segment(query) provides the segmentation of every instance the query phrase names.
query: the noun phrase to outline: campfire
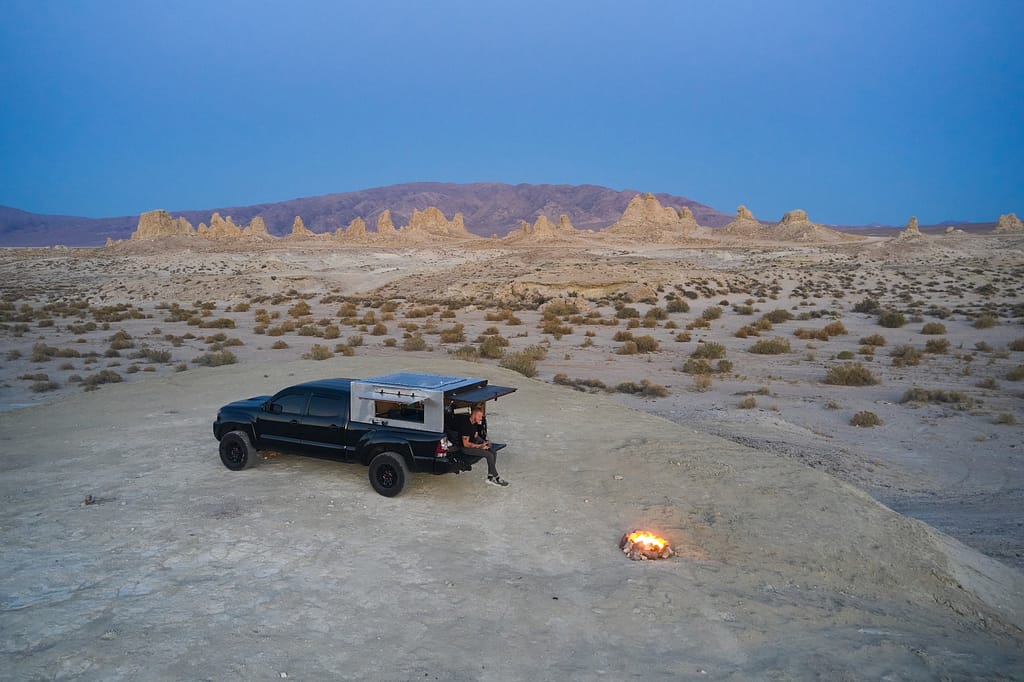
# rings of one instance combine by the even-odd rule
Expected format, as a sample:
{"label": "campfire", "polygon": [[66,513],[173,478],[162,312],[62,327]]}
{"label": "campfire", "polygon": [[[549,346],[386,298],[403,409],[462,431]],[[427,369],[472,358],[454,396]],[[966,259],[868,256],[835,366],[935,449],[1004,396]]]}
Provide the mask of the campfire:
{"label": "campfire", "polygon": [[625,555],[633,560],[640,560],[659,559],[671,557],[674,553],[667,540],[645,531],[637,530],[624,534],[620,542],[620,547]]}

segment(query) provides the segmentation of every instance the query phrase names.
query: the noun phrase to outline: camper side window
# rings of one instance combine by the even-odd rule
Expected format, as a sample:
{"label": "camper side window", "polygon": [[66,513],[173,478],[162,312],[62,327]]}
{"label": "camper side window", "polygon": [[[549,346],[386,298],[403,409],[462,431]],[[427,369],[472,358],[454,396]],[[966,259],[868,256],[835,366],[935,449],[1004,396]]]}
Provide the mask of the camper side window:
{"label": "camper side window", "polygon": [[424,423],[424,406],[423,401],[419,402],[406,404],[383,400],[375,400],[375,417],[393,420],[399,420],[420,423]]}

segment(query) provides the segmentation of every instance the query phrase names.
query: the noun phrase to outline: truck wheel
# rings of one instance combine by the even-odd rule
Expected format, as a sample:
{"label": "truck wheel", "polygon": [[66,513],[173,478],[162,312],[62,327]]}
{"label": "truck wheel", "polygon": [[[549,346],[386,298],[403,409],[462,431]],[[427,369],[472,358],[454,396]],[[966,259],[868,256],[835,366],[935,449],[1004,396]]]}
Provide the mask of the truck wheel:
{"label": "truck wheel", "polygon": [[237,471],[252,467],[258,463],[259,455],[246,432],[239,430],[234,430],[222,436],[219,448],[222,463],[230,470]]}
{"label": "truck wheel", "polygon": [[409,477],[409,472],[405,461],[399,454],[392,452],[382,452],[374,457],[369,464],[369,479],[375,491],[384,496],[391,497],[396,496],[402,492]]}

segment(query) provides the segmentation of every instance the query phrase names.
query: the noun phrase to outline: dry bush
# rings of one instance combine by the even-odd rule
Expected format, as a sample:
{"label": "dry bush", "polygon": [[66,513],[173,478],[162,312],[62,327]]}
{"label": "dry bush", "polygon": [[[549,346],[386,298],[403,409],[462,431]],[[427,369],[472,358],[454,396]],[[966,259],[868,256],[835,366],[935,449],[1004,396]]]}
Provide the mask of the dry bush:
{"label": "dry bush", "polygon": [[798,328],[793,333],[795,337],[805,340],[813,340],[828,341],[829,337],[823,330],[819,330],[802,328]]}
{"label": "dry bush", "polygon": [[1008,350],[1015,351],[1024,351],[1024,337],[1013,340],[1007,346]]}
{"label": "dry bush", "polygon": [[705,320],[715,320],[721,318],[723,311],[722,307],[716,306],[711,306],[702,311],[701,317]]}
{"label": "dry bush", "polygon": [[886,345],[886,339],[881,335],[876,333],[862,338],[858,342],[863,345],[880,347]]}
{"label": "dry bush", "polygon": [[880,306],[877,300],[866,298],[853,306],[853,311],[861,313],[872,314],[878,313],[880,310]]}
{"label": "dry bush", "polygon": [[870,411],[860,411],[853,415],[849,423],[854,426],[867,428],[877,426],[883,423],[881,419],[874,413]]}
{"label": "dry bush", "polygon": [[666,302],[667,313],[686,313],[690,311],[690,306],[685,300],[678,298],[674,298]]}
{"label": "dry bush", "polygon": [[756,399],[752,396],[747,396],[738,402],[737,407],[741,409],[752,409],[756,407],[757,403]]}
{"label": "dry bush", "polygon": [[985,313],[977,317],[974,322],[974,327],[978,329],[985,329],[994,327],[1000,324],[997,316],[987,313]]}
{"label": "dry bush", "polygon": [[825,384],[848,386],[865,386],[878,384],[879,380],[872,374],[870,370],[859,363],[845,363],[831,367],[828,371],[825,380]]}
{"label": "dry bush", "polygon": [[568,386],[580,391],[593,392],[607,390],[606,384],[602,381],[598,379],[585,379],[571,378],[564,373],[557,373],[553,379],[554,383],[561,385]]}
{"label": "dry bush", "polygon": [[1006,374],[1005,378],[1010,381],[1017,381],[1024,380],[1024,363],[1012,369]]}
{"label": "dry bush", "polygon": [[288,315],[294,318],[301,318],[307,316],[311,313],[311,309],[309,305],[306,301],[300,301],[287,309]]}
{"label": "dry bush", "polygon": [[636,341],[630,340],[623,343],[616,352],[621,355],[634,355],[638,353],[638,347]]}
{"label": "dry bush", "polygon": [[1016,417],[1011,413],[1002,413],[996,417],[993,423],[1003,425],[1015,425],[1018,423]]}
{"label": "dry bush", "polygon": [[449,350],[449,354],[458,359],[462,360],[475,361],[480,358],[480,353],[475,346],[466,344],[456,349]]}
{"label": "dry bush", "polygon": [[710,374],[698,374],[694,376],[692,384],[693,390],[700,392],[704,392],[710,389],[712,385],[712,378]]}
{"label": "dry bush", "polygon": [[443,343],[461,343],[465,341],[464,325],[460,323],[440,332],[440,341]]}
{"label": "dry bush", "polygon": [[551,334],[557,341],[566,335],[573,333],[573,327],[564,324],[557,318],[550,319],[542,320],[539,326],[543,333]]}
{"label": "dry bush", "polygon": [[46,392],[60,388],[60,384],[55,381],[49,380],[44,381],[39,381],[32,384],[30,388],[32,392],[37,393]]}
{"label": "dry bush", "polygon": [[509,344],[509,340],[499,335],[487,337],[480,345],[480,355],[486,358],[493,359],[501,358],[505,354],[505,349]]}
{"label": "dry bush", "polygon": [[639,353],[649,353],[658,351],[660,346],[658,340],[649,335],[634,338],[634,342]]}
{"label": "dry bush", "polygon": [[923,353],[919,350],[908,344],[901,344],[895,347],[889,352],[892,358],[892,365],[895,367],[915,366],[920,364],[923,358]]}
{"label": "dry bush", "polygon": [[403,349],[406,351],[422,351],[427,349],[427,341],[420,335],[416,334],[405,339],[403,343]]}
{"label": "dry bush", "polygon": [[110,349],[115,350],[121,350],[131,348],[134,346],[131,335],[121,329],[109,338]]}
{"label": "dry bush", "polygon": [[792,313],[788,310],[779,308],[771,311],[763,315],[761,319],[768,321],[770,323],[782,323],[793,319]]}
{"label": "dry bush", "polygon": [[536,360],[531,354],[524,352],[516,352],[504,356],[499,363],[503,367],[517,372],[527,377],[534,377],[537,373]]}
{"label": "dry bush", "polygon": [[747,351],[756,354],[770,355],[788,353],[791,349],[789,340],[782,337],[775,337],[768,339],[760,339]]}
{"label": "dry bush", "polygon": [[937,322],[930,322],[923,325],[921,330],[921,334],[926,335],[942,335],[946,333],[946,328],[944,324]]}
{"label": "dry bush", "polygon": [[842,322],[838,321],[830,322],[820,331],[827,337],[846,335],[848,332]]}
{"label": "dry bush", "polygon": [[563,300],[553,300],[545,305],[542,309],[544,315],[564,316],[580,314],[580,310],[576,303]]}
{"label": "dry bush", "polygon": [[635,308],[622,306],[616,309],[616,317],[620,319],[639,318],[640,316],[639,311]]}
{"label": "dry bush", "polygon": [[898,328],[906,324],[906,317],[901,313],[891,309],[887,309],[880,312],[877,321],[880,326],[888,328]]}
{"label": "dry bush", "polygon": [[938,404],[954,404],[960,409],[968,409],[973,406],[973,400],[968,396],[962,392],[956,391],[932,390],[914,387],[906,390],[900,400],[900,403],[914,402],[918,402]]}
{"label": "dry bush", "polygon": [[326,346],[319,344],[314,344],[308,352],[302,355],[303,359],[320,361],[329,359],[334,357],[334,353]]}
{"label": "dry bush", "polygon": [[108,369],[104,369],[87,376],[81,380],[84,390],[89,391],[98,389],[100,385],[112,383],[117,383],[123,381],[123,378],[116,372]]}
{"label": "dry bush", "polygon": [[705,359],[691,358],[685,361],[680,370],[685,373],[693,375],[710,374],[712,370],[709,362]]}
{"label": "dry bush", "polygon": [[647,397],[666,397],[669,393],[667,388],[661,385],[653,383],[645,379],[638,384],[634,382],[623,382],[617,385],[614,390],[621,393],[638,394]]}
{"label": "dry bush", "polygon": [[935,354],[944,354],[949,351],[950,341],[946,338],[939,339],[930,339],[926,341],[925,352]]}
{"label": "dry bush", "polygon": [[697,347],[690,355],[690,358],[712,360],[724,357],[726,350],[723,344],[715,342],[699,343]]}
{"label": "dry bush", "polygon": [[235,364],[237,360],[236,356],[231,351],[225,350],[209,352],[197,357],[192,360],[193,364],[210,367],[215,367],[224,365]]}
{"label": "dry bush", "polygon": [[975,386],[979,388],[992,390],[996,390],[1000,387],[996,379],[991,376],[976,383]]}
{"label": "dry bush", "polygon": [[341,343],[335,344],[334,353],[339,354],[345,356],[355,356],[355,349],[351,346],[347,344]]}
{"label": "dry bush", "polygon": [[271,348],[276,350],[285,349],[289,348],[289,344],[283,340],[279,340],[272,344]]}
{"label": "dry bush", "polygon": [[613,337],[613,341],[618,342],[630,341],[633,340],[633,335],[631,331],[625,330],[620,330],[615,333]]}

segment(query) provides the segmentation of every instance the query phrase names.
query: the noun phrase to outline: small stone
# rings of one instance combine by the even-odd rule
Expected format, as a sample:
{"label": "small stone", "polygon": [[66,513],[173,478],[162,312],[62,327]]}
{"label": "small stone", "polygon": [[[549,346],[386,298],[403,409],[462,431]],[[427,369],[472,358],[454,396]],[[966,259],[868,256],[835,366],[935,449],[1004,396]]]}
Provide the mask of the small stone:
{"label": "small stone", "polygon": [[614,475],[613,477],[614,479],[619,481],[624,480],[624,477],[621,475]]}

